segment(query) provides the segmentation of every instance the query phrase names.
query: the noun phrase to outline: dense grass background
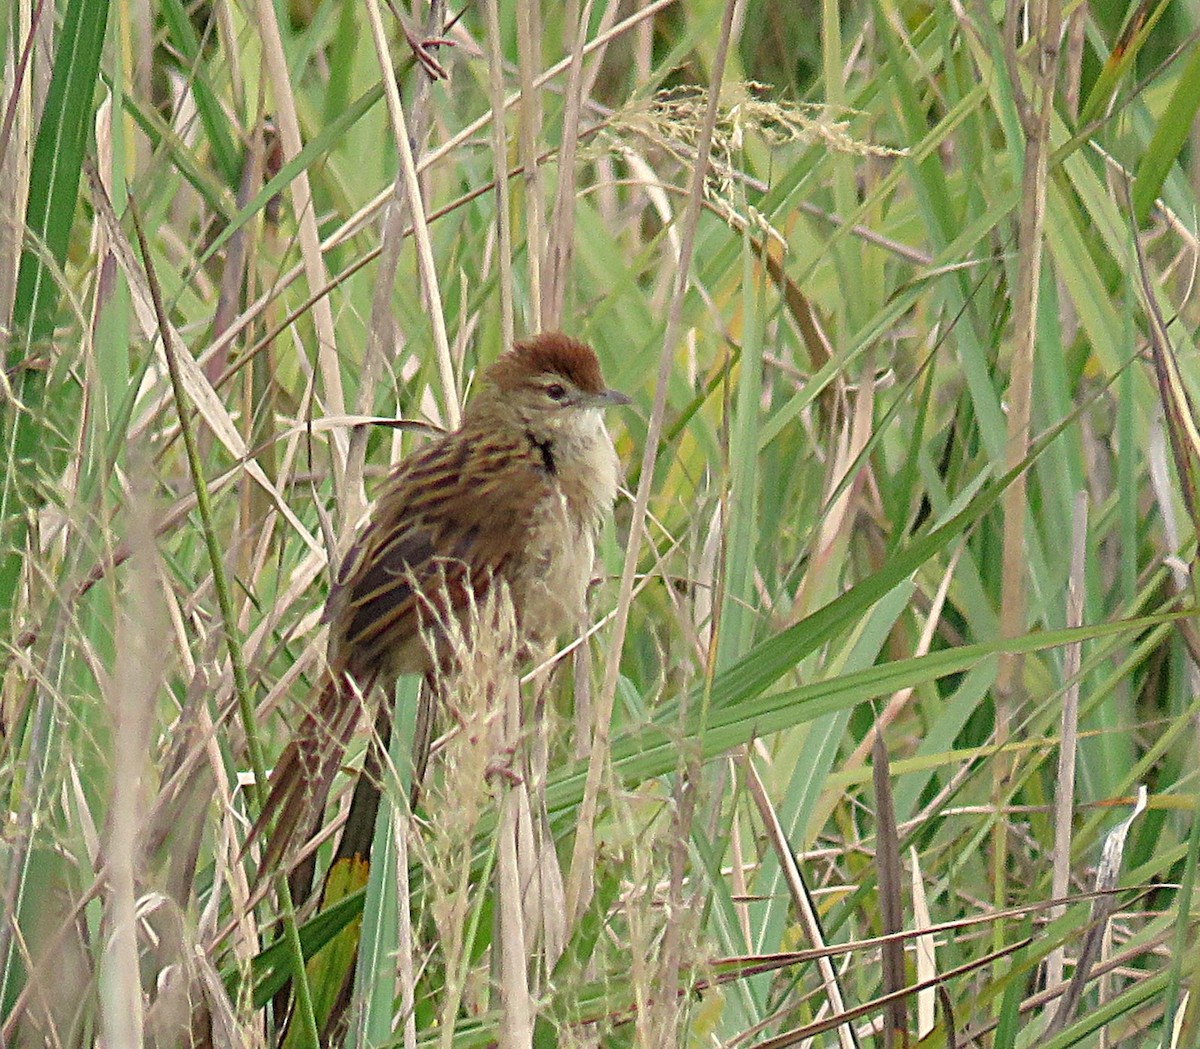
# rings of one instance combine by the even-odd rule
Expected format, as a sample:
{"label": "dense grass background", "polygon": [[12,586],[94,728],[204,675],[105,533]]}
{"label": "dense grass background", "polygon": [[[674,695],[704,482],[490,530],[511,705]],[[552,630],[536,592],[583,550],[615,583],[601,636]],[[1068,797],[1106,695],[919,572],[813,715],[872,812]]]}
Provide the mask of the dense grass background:
{"label": "dense grass background", "polygon": [[[306,1045],[338,991],[359,914],[364,956],[339,1044],[745,1046],[920,1044],[1188,1046],[1200,1039],[1195,949],[1200,635],[1193,620],[1200,458],[1197,404],[1200,16],[1188,2],[797,2],[481,3],[396,9],[375,0],[17,0],[0,8],[0,322],[4,343],[0,501],[0,791],[0,1045],[280,1045],[285,1036],[270,997],[288,974],[309,992],[286,1041]],[[399,730],[368,885],[326,915],[291,908],[278,877],[254,897],[253,860],[238,857],[259,807],[255,785],[300,719],[323,666],[326,568],[385,470],[421,433],[355,423],[379,415],[451,425],[478,369],[521,333],[558,326],[596,346],[610,382],[636,399],[611,419],[629,486],[604,545],[590,640],[526,684],[514,755],[491,745],[503,681],[470,678],[423,810],[408,816],[402,779],[413,683],[399,685]],[[341,929],[340,947],[300,964]]]}

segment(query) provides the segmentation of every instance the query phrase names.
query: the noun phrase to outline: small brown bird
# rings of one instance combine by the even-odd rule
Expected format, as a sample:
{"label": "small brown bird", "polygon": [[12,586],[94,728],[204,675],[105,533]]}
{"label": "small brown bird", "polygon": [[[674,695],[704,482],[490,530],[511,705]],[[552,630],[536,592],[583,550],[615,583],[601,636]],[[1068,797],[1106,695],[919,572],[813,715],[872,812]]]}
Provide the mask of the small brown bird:
{"label": "small brown bird", "polygon": [[[600,413],[605,407],[629,403],[629,398],[606,387],[593,349],[562,334],[546,333],[518,343],[483,372],[479,390],[465,409],[461,427],[425,445],[396,465],[343,564],[328,599],[330,679],[274,770],[262,821],[277,816],[263,868],[278,861],[307,815],[318,819],[365,698],[377,682],[389,687],[400,673],[433,673],[445,657],[438,640],[438,624],[465,613],[471,597],[480,598],[494,579],[504,579],[511,594],[520,639],[526,647],[549,642],[581,625],[599,530],[614,501],[618,484],[618,459]],[[359,783],[337,856],[365,854],[378,800],[378,787],[365,772]],[[417,747],[427,751],[433,689],[428,688],[418,719]],[[391,727],[386,703],[375,726],[385,740]],[[419,785],[425,754],[414,755],[414,783]],[[300,895],[306,895],[312,869],[308,869]]]}

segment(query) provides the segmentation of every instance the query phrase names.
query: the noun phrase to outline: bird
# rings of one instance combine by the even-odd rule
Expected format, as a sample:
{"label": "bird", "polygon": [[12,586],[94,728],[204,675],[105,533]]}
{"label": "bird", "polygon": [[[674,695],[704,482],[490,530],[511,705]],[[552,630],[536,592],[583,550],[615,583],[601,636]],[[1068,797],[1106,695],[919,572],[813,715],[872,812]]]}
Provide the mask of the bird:
{"label": "bird", "polygon": [[[599,534],[612,509],[619,486],[619,460],[603,419],[604,408],[631,403],[629,397],[606,386],[594,349],[560,332],[545,332],[517,342],[483,371],[457,430],[442,434],[401,460],[390,472],[345,558],[328,595],[323,617],[328,624],[328,670],[319,694],[270,775],[267,798],[256,829],[272,826],[259,869],[268,871],[284,856],[307,817],[318,825],[334,776],[375,685],[389,688],[400,674],[416,673],[434,683],[449,657],[445,626],[454,616],[463,624],[468,611],[500,579],[506,584],[514,611],[520,650],[527,653],[579,628],[583,620]],[[386,747],[391,727],[389,705],[382,703],[375,722],[377,740],[357,784],[335,859],[366,854],[377,810],[379,746]],[[437,688],[426,685],[418,712],[412,786],[418,790],[428,752]],[[312,882],[312,857],[295,870],[294,894],[306,897]]]}

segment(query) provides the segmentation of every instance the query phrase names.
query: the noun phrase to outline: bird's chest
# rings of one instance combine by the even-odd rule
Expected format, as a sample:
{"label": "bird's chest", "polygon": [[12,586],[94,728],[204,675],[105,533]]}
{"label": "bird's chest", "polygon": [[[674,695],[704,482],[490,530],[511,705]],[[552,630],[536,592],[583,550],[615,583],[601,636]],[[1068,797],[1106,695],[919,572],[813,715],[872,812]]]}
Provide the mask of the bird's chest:
{"label": "bird's chest", "polygon": [[591,522],[580,520],[571,510],[566,497],[558,490],[540,502],[530,517],[525,551],[510,582],[523,633],[533,641],[546,642],[578,629],[584,615],[586,594],[592,571],[595,550]]}

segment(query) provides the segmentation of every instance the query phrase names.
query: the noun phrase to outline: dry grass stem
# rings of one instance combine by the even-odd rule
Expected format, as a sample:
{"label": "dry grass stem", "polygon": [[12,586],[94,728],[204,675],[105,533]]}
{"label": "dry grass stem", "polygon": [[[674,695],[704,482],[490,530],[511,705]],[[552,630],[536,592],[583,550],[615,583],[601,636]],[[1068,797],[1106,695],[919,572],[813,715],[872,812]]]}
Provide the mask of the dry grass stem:
{"label": "dry grass stem", "polygon": [[[269,78],[285,161],[295,157],[302,151],[303,145],[287,61],[274,8],[269,0],[260,0],[255,8],[267,74]],[[312,315],[317,337],[317,361],[323,384],[325,410],[340,414],[346,411],[332,312],[328,299],[319,297],[312,302]],[[307,284],[311,293],[325,286],[328,278],[317,228],[313,199],[307,173],[302,170],[295,177],[292,193]],[[336,431],[332,434],[331,464],[335,492],[342,493],[348,441],[346,434]]]}
{"label": "dry grass stem", "polygon": [[[1016,2],[1008,0],[1009,34],[1006,38],[1006,59],[1011,90],[1017,101],[1024,138],[1023,194],[1017,233],[1017,277],[1014,298],[1014,329],[1007,395],[1007,426],[1004,465],[1010,471],[1026,460],[1030,447],[1034,366],[1043,257],[1053,91],[1058,71],[1058,45],[1061,16],[1060,0],[1040,0],[1029,9],[1028,33],[1036,59],[1029,71],[1030,89],[1028,95],[1022,83],[1026,71],[1017,57],[1017,36],[1020,31]],[[999,629],[1002,637],[1011,638],[1023,633],[1027,626],[1028,557],[1026,527],[1028,481],[1022,472],[1004,493],[1004,525],[1002,551],[1002,582]],[[1014,710],[1021,699],[1021,657],[1013,652],[1001,655],[996,684],[997,743],[1002,747],[1008,742]],[[1003,903],[1007,851],[1007,826],[998,820],[992,838],[993,903]],[[1004,794],[1007,763],[999,760],[994,767],[994,789],[997,800]]]}
{"label": "dry grass stem", "polygon": [[533,1006],[528,976],[529,952],[527,945],[530,940],[526,927],[519,847],[520,801],[519,788],[507,784],[502,790],[497,873],[497,902],[499,938],[499,987],[502,1016],[500,1027],[500,1049],[525,1049],[532,1046],[533,1024]]}
{"label": "dry grass stem", "polygon": [[514,344],[515,316],[513,300],[514,287],[512,261],[512,226],[508,174],[508,148],[505,117],[504,74],[500,40],[499,0],[486,0],[485,7],[488,24],[488,79],[491,110],[491,139],[493,182],[496,195],[496,220],[501,326],[501,350],[506,351]]}
{"label": "dry grass stem", "polygon": [[521,200],[525,217],[529,297],[527,322],[530,332],[543,330],[542,305],[544,300],[543,255],[546,245],[544,213],[543,179],[537,144],[542,131],[542,104],[536,78],[541,62],[542,39],[539,4],[533,0],[517,0],[515,11],[520,85],[521,89],[518,107],[519,126],[518,137],[522,171],[521,179],[524,190]]}
{"label": "dry grass stem", "polygon": [[[823,950],[826,946],[820,922],[810,894],[796,860],[791,843],[787,839],[765,786],[759,776],[752,757],[747,754],[742,756],[741,763],[751,798],[762,821],[783,873],[800,924],[806,937],[815,949]],[[845,1001],[838,976],[827,954],[818,958],[818,966],[829,1009],[835,1017],[846,1012]],[[840,1049],[855,1049],[855,1036],[848,1022],[836,1027]]]}
{"label": "dry grass stem", "polygon": [[[412,221],[422,286],[427,300],[439,377],[442,385],[442,403],[449,429],[456,429],[460,422],[459,396],[453,370],[436,265],[434,261],[430,236],[405,112],[394,77],[384,74],[385,93],[400,161],[407,202]],[[367,0],[366,6],[373,39],[381,68],[391,70],[390,53],[377,0]]]}
{"label": "dry grass stem", "polygon": [[592,0],[585,1],[572,51],[564,102],[562,142],[559,149],[557,189],[547,237],[545,275],[542,292],[544,296],[539,327],[557,329],[562,326],[563,309],[571,268],[575,225],[576,165],[580,118],[582,106],[581,87],[584,47],[592,9]]}
{"label": "dry grass stem", "polygon": [[[1055,841],[1051,899],[1066,899],[1069,889],[1072,825],[1076,794],[1075,775],[1078,741],[1079,697],[1080,687],[1079,674],[1082,658],[1082,644],[1074,643],[1064,649],[1063,678],[1067,684],[1064,692],[1054,806]],[[1066,624],[1068,628],[1081,626],[1083,619],[1085,599],[1088,507],[1087,492],[1076,494],[1073,526]],[[1047,958],[1046,981],[1049,986],[1062,984],[1065,948],[1059,947]],[[1051,912],[1051,921],[1065,913],[1065,905],[1060,905]]]}
{"label": "dry grass stem", "polygon": [[1045,1036],[1051,1037],[1063,1030],[1079,1005],[1084,990],[1100,957],[1102,945],[1108,933],[1109,923],[1119,905],[1119,898],[1113,893],[1119,877],[1128,833],[1133,823],[1146,808],[1147,794],[1145,786],[1139,786],[1133,812],[1105,836],[1101,861],[1096,872],[1095,889],[1098,894],[1092,903],[1092,918],[1078,956],[1071,981],[1046,1029]]}
{"label": "dry grass stem", "polygon": [[936,941],[934,935],[920,932],[929,928],[931,923],[928,901],[918,853],[915,847],[910,847],[910,858],[914,927],[918,934],[914,940],[916,974],[918,983],[926,985],[926,989],[917,993],[917,1039],[923,1039],[933,1031],[935,1015],[935,992],[932,986],[937,977]]}
{"label": "dry grass stem", "polygon": [[[1005,469],[1013,469],[1027,459],[1030,442],[1034,351],[1036,344],[1043,250],[1053,90],[1058,71],[1058,45],[1062,17],[1060,0],[1040,0],[1029,9],[1028,33],[1037,59],[1030,72],[1031,86],[1028,96],[1022,84],[1025,71],[1016,55],[1018,26],[1017,5],[1009,0],[1010,33],[1006,58],[1013,92],[1019,100],[1025,147],[1022,202],[1018,231],[1018,268],[1014,304],[1013,352],[1009,369],[1007,442],[1005,448]],[[1025,630],[1027,575],[1025,521],[1026,478],[1020,475],[1005,493],[1004,566],[1000,622],[1002,636],[1013,637]],[[1021,661],[1015,655],[1002,657],[997,689],[1004,707],[1015,702]],[[1006,710],[1001,717],[1002,722],[1010,716]]]}
{"label": "dry grass stem", "polygon": [[144,488],[134,493],[127,523],[132,554],[125,611],[121,625],[118,664],[107,701],[114,724],[111,775],[112,790],[104,863],[110,896],[107,902],[107,945],[100,972],[105,1038],[115,1044],[138,1045],[143,1039],[143,1004],[136,893],[143,872],[140,826],[144,817],[142,810],[150,785],[146,780],[153,709],[159,686],[157,653],[161,651],[166,641],[158,582],[158,568],[149,500]]}
{"label": "dry grass stem", "polygon": [[727,0],[710,82],[708,107],[697,144],[698,159],[693,169],[690,194],[683,222],[681,256],[666,324],[655,387],[655,394],[640,471],[640,478],[632,514],[629,539],[621,577],[613,635],[606,664],[603,686],[597,704],[588,774],[572,856],[567,892],[568,918],[577,920],[586,901],[582,897],[584,870],[594,864],[594,823],[603,767],[608,758],[610,725],[619,669],[620,657],[626,634],[634,580],[665,414],[668,384],[675,345],[682,327],[683,299],[690,281],[691,260],[708,168],[711,142],[717,117],[719,95],[737,0]]}

